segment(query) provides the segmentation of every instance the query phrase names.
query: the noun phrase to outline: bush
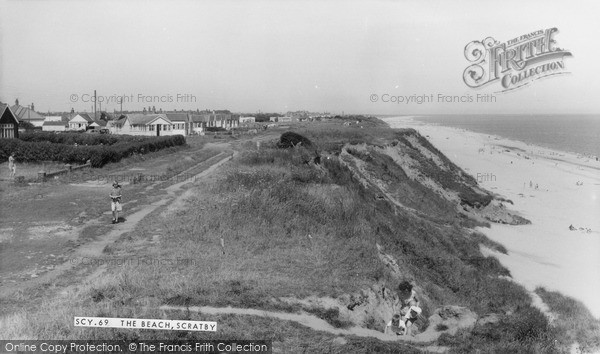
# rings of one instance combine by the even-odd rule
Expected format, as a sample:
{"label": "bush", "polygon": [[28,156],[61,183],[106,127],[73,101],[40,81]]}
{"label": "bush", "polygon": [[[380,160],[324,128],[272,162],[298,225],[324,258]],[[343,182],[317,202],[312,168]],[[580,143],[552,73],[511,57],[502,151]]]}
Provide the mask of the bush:
{"label": "bush", "polygon": [[207,132],[221,132],[228,131],[225,128],[219,127],[206,127],[205,130]]}
{"label": "bush", "polygon": [[290,148],[298,146],[300,144],[304,147],[308,147],[312,146],[312,142],[307,138],[297,133],[289,131],[282,134],[279,142],[277,146],[280,148]]}
{"label": "bush", "polygon": [[[93,167],[100,167],[111,162],[116,162],[135,153],[147,153],[174,146],[185,145],[185,138],[179,134],[175,136],[149,137],[133,137],[129,136],[125,138],[119,137],[118,142],[111,145],[70,145],[37,140],[37,136],[30,141],[22,141],[18,139],[0,139],[0,160],[6,160],[13,151],[18,161],[32,162],[41,161],[60,161],[66,163],[85,164],[89,159]],[[72,141],[67,138],[61,138],[53,141]],[[87,135],[92,138],[103,137],[98,135]],[[125,139],[130,139],[126,144]]]}
{"label": "bush", "polygon": [[140,138],[144,139],[149,137],[138,137],[123,135],[91,134],[80,133],[76,132],[62,132],[57,134],[53,132],[44,132],[41,131],[37,132],[24,132],[20,134],[19,139],[23,141],[34,142],[48,142],[52,143],[72,145],[76,144],[81,145],[111,145],[120,142],[140,141]]}

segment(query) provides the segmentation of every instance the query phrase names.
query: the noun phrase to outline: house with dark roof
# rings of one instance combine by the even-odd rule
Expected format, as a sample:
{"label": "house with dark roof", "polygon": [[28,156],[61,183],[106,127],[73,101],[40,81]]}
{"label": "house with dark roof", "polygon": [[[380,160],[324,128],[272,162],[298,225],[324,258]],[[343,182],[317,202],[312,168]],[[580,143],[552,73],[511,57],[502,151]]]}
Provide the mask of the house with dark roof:
{"label": "house with dark roof", "polygon": [[190,117],[190,133],[200,134],[204,134],[205,129],[208,127],[218,127],[230,130],[228,129],[239,127],[240,119],[239,115],[234,115],[227,111],[219,111],[207,112],[205,111],[199,114],[192,114]]}
{"label": "house with dark roof", "polygon": [[43,122],[42,129],[44,131],[66,131],[67,129],[67,123],[64,122],[60,120],[48,120]]}
{"label": "house with dark roof", "polygon": [[0,138],[18,138],[18,129],[19,121],[12,111],[10,107],[6,104],[0,103]]}
{"label": "house with dark roof", "polygon": [[107,124],[107,122],[103,120],[99,119],[97,120],[93,120],[89,125],[90,128],[97,129],[105,128]]}
{"label": "house with dark roof", "polygon": [[207,119],[206,115],[200,114],[191,114],[190,117],[190,134],[203,134],[204,130],[207,126]]}
{"label": "house with dark roof", "polygon": [[166,117],[173,123],[173,134],[187,135],[190,134],[190,115],[187,113],[165,113]]}
{"label": "house with dark roof", "polygon": [[112,134],[142,135],[151,136],[176,135],[181,134],[181,133],[173,129],[174,125],[165,114],[127,114],[122,116],[116,121],[111,122],[108,126]]}
{"label": "house with dark roof", "polygon": [[30,123],[36,127],[42,127],[45,117],[35,111],[31,108],[22,106],[18,104],[14,104],[10,109],[19,121],[26,121]]}
{"label": "house with dark roof", "polygon": [[42,126],[42,131],[66,131],[68,124],[68,120],[63,119],[63,117],[59,116],[45,116],[45,119]]}

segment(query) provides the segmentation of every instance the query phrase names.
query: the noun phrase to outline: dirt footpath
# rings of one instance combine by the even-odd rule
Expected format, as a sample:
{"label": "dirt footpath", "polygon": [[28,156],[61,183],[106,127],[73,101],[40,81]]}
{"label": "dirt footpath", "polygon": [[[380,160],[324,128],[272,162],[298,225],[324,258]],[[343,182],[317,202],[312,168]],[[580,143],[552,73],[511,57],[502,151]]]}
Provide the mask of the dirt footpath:
{"label": "dirt footpath", "polygon": [[[5,181],[0,185],[3,202],[0,208],[0,295],[3,304],[0,313],[6,313],[12,309],[16,298],[23,300],[23,296],[12,296],[17,292],[23,295],[26,290],[36,289],[33,293],[46,297],[44,289],[57,284],[73,284],[83,277],[88,276],[98,267],[85,261],[96,259],[101,256],[106,247],[128,232],[133,231],[141,220],[156,209],[173,202],[182,193],[185,185],[213,171],[219,165],[229,160],[233,153],[228,143],[210,143],[204,147],[215,151],[214,155],[182,171],[169,181],[160,180],[137,184],[123,181],[124,210],[120,217],[121,223],[112,226],[109,198],[111,183],[107,180],[87,180],[83,178],[66,181],[52,181],[21,186]],[[167,170],[170,163],[174,160],[172,156],[164,156],[107,172],[114,174],[145,170]],[[179,159],[183,159],[194,150],[177,154]]]}

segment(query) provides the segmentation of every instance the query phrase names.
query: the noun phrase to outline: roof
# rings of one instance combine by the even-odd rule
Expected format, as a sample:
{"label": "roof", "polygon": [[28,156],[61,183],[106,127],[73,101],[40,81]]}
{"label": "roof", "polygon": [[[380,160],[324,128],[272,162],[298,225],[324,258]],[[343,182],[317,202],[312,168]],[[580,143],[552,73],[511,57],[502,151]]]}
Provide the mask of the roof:
{"label": "roof", "polygon": [[170,123],[172,122],[163,114],[129,114],[128,113],[127,118],[132,125],[147,125],[153,122],[154,120],[162,118],[163,119]]}
{"label": "roof", "polygon": [[84,112],[85,113],[71,113],[67,115],[62,116],[64,120],[65,118],[69,121],[73,119],[75,117],[79,115],[80,116],[89,123],[93,122],[94,121],[89,114]]}
{"label": "roof", "polygon": [[79,115],[87,121],[89,122],[93,122],[94,121],[91,116],[87,113],[79,113]]}
{"label": "roof", "polygon": [[191,116],[190,114],[191,122],[197,123],[202,122],[207,122],[208,120],[208,115],[206,114],[192,114]]}
{"label": "roof", "polygon": [[15,116],[16,117],[25,120],[43,120],[46,118],[40,114],[29,108],[18,105],[12,105],[11,110]]}
{"label": "roof", "polygon": [[19,122],[18,117],[16,117],[8,105],[0,102],[0,119],[4,114],[5,110],[7,110],[8,109],[11,113],[14,119],[18,124]]}
{"label": "roof", "polygon": [[188,120],[188,114],[186,113],[165,113],[166,117],[171,121],[173,121],[182,122],[180,121],[187,122]]}
{"label": "roof", "polygon": [[94,124],[94,123],[101,127],[105,127],[107,124],[107,122],[103,120],[97,119],[99,120],[95,120],[91,123]]}
{"label": "roof", "polygon": [[117,119],[111,120],[109,125],[107,121],[107,126],[112,127],[122,127],[123,125],[123,124],[127,118],[124,116],[122,116]]}
{"label": "roof", "polygon": [[66,124],[64,122],[60,121],[44,121],[43,126],[66,126]]}

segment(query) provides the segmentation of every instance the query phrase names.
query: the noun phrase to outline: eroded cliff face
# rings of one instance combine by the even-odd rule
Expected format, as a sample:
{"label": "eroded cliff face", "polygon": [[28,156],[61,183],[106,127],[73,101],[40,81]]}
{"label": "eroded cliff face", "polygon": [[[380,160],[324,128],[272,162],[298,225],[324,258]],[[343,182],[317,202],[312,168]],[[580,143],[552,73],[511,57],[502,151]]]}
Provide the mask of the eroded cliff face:
{"label": "eroded cliff face", "polygon": [[372,191],[379,199],[389,201],[397,207],[442,224],[453,223],[458,219],[467,218],[482,225],[488,221],[516,225],[530,222],[506,208],[504,204],[491,193],[479,187],[476,180],[453,163],[414,130],[409,130],[399,134],[396,140],[384,146],[378,146],[363,144],[354,145],[346,144],[338,157],[352,172],[365,188]]}
{"label": "eroded cliff face", "polygon": [[[380,145],[358,144],[345,144],[338,154],[326,157],[337,160],[351,172],[353,180],[359,183],[375,203],[389,203],[396,214],[418,219],[418,223],[440,229],[462,229],[465,235],[470,234],[469,227],[487,225],[491,222],[511,224],[521,224],[529,222],[508,209],[505,204],[510,202],[496,196],[480,187],[475,179],[453,163],[414,130],[399,131],[396,140]],[[424,311],[416,323],[416,341],[433,341],[442,333],[455,333],[459,329],[473,328],[478,317],[473,310],[450,303],[441,303],[434,300],[410,270],[409,263],[414,263],[409,254],[396,254],[375,243],[379,260],[383,267],[383,276],[369,287],[351,294],[345,294],[336,298],[311,297],[304,299],[285,299],[286,302],[300,303],[305,309],[318,308],[335,309],[340,321],[365,328],[382,330],[393,314],[399,312],[407,295],[398,291],[398,284],[410,283]],[[442,240],[429,246],[438,248],[443,252]],[[467,259],[468,267],[476,266],[476,262]],[[459,285],[455,285],[450,291],[457,291]]]}

